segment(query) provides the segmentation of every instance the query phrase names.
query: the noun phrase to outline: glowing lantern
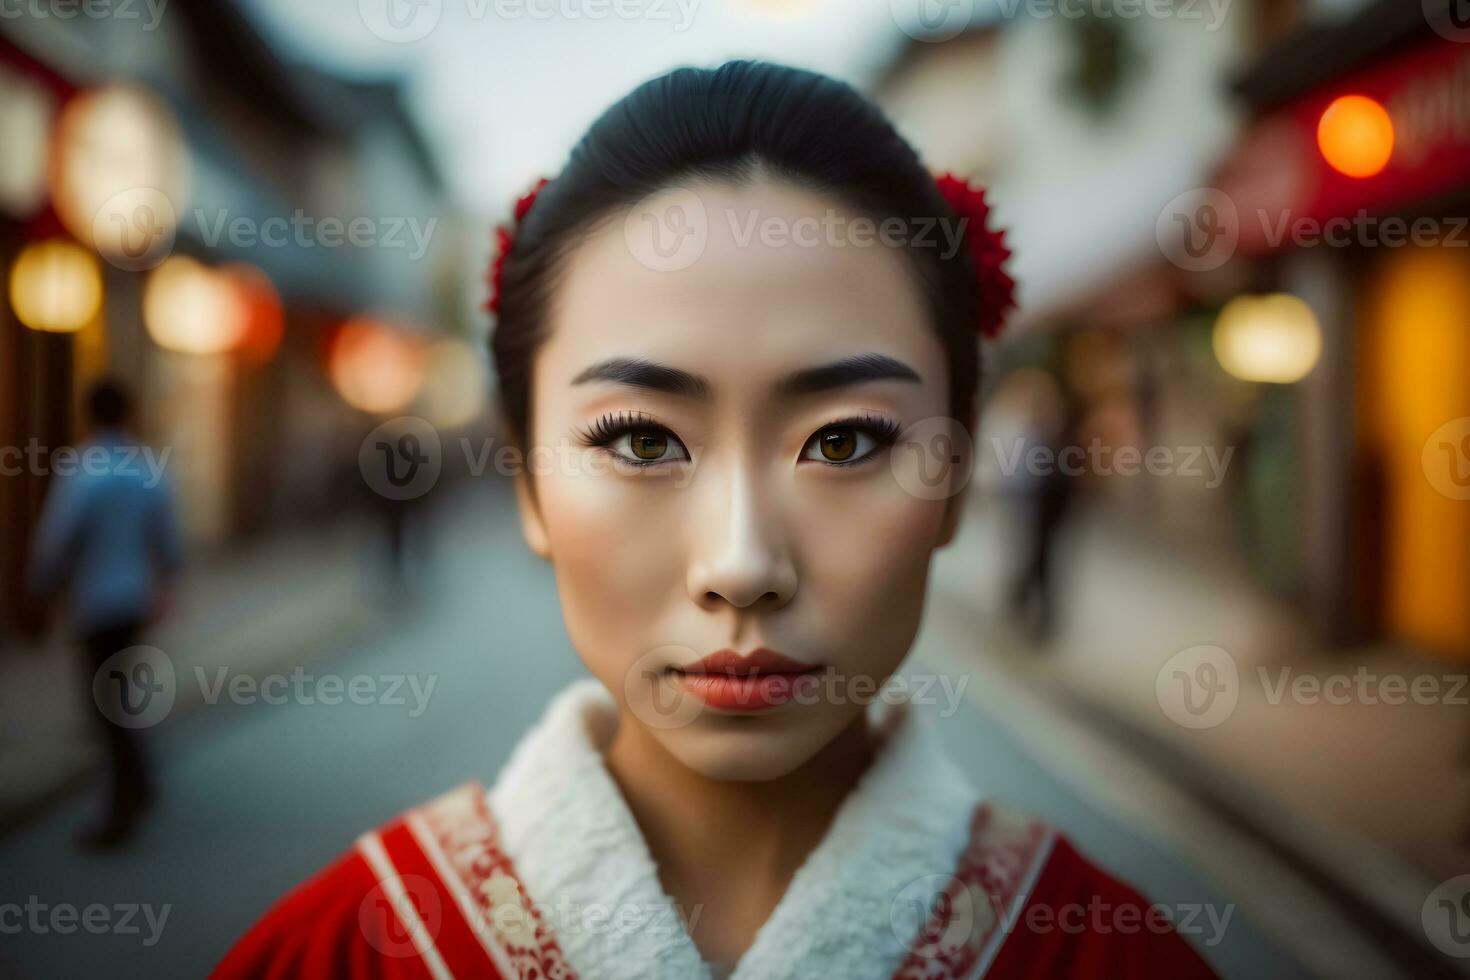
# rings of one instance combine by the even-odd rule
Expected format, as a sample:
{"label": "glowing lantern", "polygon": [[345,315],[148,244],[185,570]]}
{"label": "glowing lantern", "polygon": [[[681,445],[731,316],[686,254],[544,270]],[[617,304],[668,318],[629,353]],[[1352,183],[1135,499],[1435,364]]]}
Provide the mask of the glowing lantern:
{"label": "glowing lantern", "polygon": [[51,332],[74,332],[91,322],[100,309],[103,293],[102,277],[96,259],[85,249],[70,240],[58,238],[28,245],[20,252],[12,266],[9,279],[10,302],[19,321],[32,329]]}
{"label": "glowing lantern", "polygon": [[6,98],[0,101],[0,209],[16,217],[28,217],[40,209],[45,200],[51,119],[55,108],[55,98],[32,79],[9,70],[0,63],[0,89],[6,90]]}
{"label": "glowing lantern", "polygon": [[234,282],[225,274],[184,256],[173,256],[150,274],[143,296],[143,314],[146,327],[153,340],[165,349],[192,354],[218,354],[234,348],[244,337],[248,324],[248,310]]}
{"label": "glowing lantern", "polygon": [[67,229],[82,242],[89,243],[113,264],[135,270],[155,267],[167,255],[174,241],[178,212],[187,194],[187,156],[178,128],[165,104],[145,88],[127,85],[111,85],[77,95],[65,106],[57,123],[51,182],[56,210]]}
{"label": "glowing lantern", "polygon": [[246,321],[244,331],[236,350],[242,361],[252,365],[260,365],[269,361],[279,347],[284,335],[284,315],[279,295],[265,273],[256,267],[245,263],[233,263],[223,267],[220,272],[228,277],[238,293],[245,309]]}
{"label": "glowing lantern", "polygon": [[1321,117],[1318,127],[1318,143],[1323,156],[1332,167],[1345,175],[1357,178],[1368,178],[1380,173],[1386,166],[1393,152],[1395,137],[1393,123],[1386,109],[1377,101],[1361,95],[1347,95],[1334,100]]}
{"label": "glowing lantern", "polygon": [[1242,380],[1283,384],[1297,381],[1311,371],[1320,356],[1322,343],[1319,322],[1305,301],[1288,294],[1271,294],[1263,296],[1242,296],[1232,300],[1224,307],[1214,327],[1213,344],[1218,361],[1227,372]]}
{"label": "glowing lantern", "polygon": [[350,405],[365,412],[384,413],[399,410],[409,404],[419,392],[425,377],[425,353],[421,344],[388,325],[370,318],[363,317],[351,320],[342,326],[330,349],[328,365],[329,377],[340,395]]}

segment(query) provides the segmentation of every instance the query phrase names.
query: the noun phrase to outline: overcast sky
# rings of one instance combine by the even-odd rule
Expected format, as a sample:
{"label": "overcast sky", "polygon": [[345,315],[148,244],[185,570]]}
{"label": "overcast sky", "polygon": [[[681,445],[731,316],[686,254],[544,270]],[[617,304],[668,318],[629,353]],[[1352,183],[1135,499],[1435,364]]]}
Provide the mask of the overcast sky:
{"label": "overcast sky", "polygon": [[245,9],[288,59],[305,59],[352,76],[400,75],[408,85],[409,100],[441,162],[454,195],[474,213],[497,216],[534,177],[557,168],[580,133],[603,108],[639,81],[681,64],[712,65],[731,57],[761,57],[805,66],[863,83],[907,40],[898,22],[918,0],[312,0],[244,0]]}

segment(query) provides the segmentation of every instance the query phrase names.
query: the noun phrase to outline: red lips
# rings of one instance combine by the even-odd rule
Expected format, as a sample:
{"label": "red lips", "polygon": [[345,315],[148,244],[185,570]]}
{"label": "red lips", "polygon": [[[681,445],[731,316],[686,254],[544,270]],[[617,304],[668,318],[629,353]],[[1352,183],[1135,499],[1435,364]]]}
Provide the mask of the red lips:
{"label": "red lips", "polygon": [[678,680],[687,691],[717,710],[736,712],[754,712],[776,707],[788,702],[801,691],[800,685],[814,686],[818,666],[806,664],[767,648],[759,648],[743,655],[729,649],[717,651],[691,664],[673,668]]}
{"label": "red lips", "polygon": [[711,654],[691,664],[674,668],[679,672],[690,674],[701,674],[718,673],[743,676],[755,673],[803,673],[815,669],[813,665],[800,662],[778,652],[762,647],[754,650],[748,654],[742,655],[731,649],[724,649]]}

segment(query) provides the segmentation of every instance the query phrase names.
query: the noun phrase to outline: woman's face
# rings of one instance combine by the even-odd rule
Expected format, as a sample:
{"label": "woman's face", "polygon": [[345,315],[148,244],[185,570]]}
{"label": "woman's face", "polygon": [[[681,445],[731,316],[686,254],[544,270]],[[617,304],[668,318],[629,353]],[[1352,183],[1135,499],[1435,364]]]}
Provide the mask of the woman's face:
{"label": "woman's face", "polygon": [[[588,667],[622,703],[624,723],[642,724],[675,758],[711,778],[777,779],[809,759],[858,717],[905,655],[918,628],[931,552],[953,534],[958,487],[936,491],[925,460],[900,434],[941,428],[949,405],[946,358],[903,254],[849,227],[852,216],[811,191],[763,181],[743,187],[703,183],[665,192],[600,227],[568,257],[549,312],[548,337],[534,360],[527,474],[518,481],[523,525],[531,547],[553,563],[570,639]],[[677,250],[677,229],[695,229]]]}

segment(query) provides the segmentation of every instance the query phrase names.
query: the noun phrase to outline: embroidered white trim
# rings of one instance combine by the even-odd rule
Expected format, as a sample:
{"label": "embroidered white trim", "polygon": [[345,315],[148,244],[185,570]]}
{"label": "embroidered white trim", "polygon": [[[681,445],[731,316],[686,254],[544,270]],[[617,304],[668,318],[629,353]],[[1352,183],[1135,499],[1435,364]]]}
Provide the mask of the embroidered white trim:
{"label": "embroidered white trim", "polygon": [[967,980],[982,980],[1010,934],[1011,927],[1024,911],[1042,870],[1050,860],[1056,840],[1056,833],[1051,827],[1045,827],[1042,831],[1042,840],[1036,848],[1012,898],[1012,908],[1008,909],[1008,921],[1000,923],[988,939],[973,968],[967,976]]}
{"label": "embroidered white trim", "polygon": [[[488,795],[504,846],[533,901],[557,911],[552,926],[570,965],[579,975],[617,980],[653,977],[708,980],[712,975],[678,918],[671,898],[663,891],[648,847],[600,756],[617,723],[614,701],[597,681],[582,679],[559,694],[519,744]],[[971,817],[981,795],[945,756],[943,746],[925,718],[915,715],[906,705],[888,706],[874,704],[875,719],[886,733],[880,754],[837,813],[828,834],[798,870],[787,891],[738,964],[730,980],[778,980],[829,975],[850,980],[889,980],[902,962],[914,935],[896,936],[893,900],[911,882],[934,874],[951,875],[968,842]],[[614,929],[604,913],[601,927],[569,928],[565,915],[632,906],[642,912],[656,910],[658,929]]]}

